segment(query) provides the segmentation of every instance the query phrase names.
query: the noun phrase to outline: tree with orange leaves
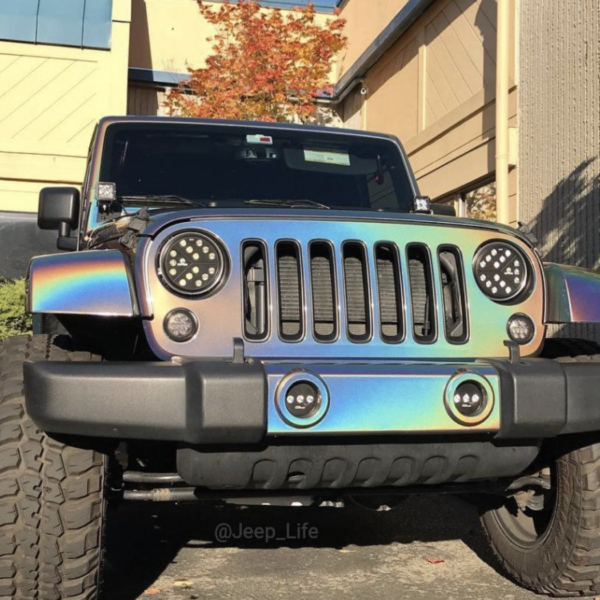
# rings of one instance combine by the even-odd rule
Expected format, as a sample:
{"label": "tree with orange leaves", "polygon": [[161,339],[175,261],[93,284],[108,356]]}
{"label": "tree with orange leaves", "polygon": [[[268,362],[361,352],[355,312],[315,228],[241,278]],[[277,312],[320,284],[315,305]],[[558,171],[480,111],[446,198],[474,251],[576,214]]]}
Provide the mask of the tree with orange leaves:
{"label": "tree with orange leaves", "polygon": [[335,56],[347,45],[343,32],[345,21],[336,16],[320,24],[313,5],[288,11],[261,7],[257,0],[241,0],[236,4],[225,3],[218,8],[198,0],[200,14],[217,29],[214,37],[208,39],[214,43],[204,68],[189,69],[190,77],[168,94],[165,104],[171,115],[208,118],[222,118],[246,120],[314,122],[316,110],[315,101],[318,93],[330,91],[329,76]]}

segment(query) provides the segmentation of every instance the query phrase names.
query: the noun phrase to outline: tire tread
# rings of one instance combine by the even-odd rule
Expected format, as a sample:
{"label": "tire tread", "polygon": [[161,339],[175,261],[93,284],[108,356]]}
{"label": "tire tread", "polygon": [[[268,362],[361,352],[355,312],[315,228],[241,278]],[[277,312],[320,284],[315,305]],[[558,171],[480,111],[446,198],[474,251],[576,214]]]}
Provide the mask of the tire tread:
{"label": "tire tread", "polygon": [[17,600],[93,600],[97,599],[101,551],[102,526],[104,510],[105,456],[93,450],[67,445],[41,432],[26,414],[23,390],[23,363],[27,360],[100,360],[97,356],[75,349],[67,336],[28,335],[12,338],[0,345],[0,598],[13,598]]}
{"label": "tire tread", "polygon": [[[505,542],[497,528],[490,525],[489,514],[483,517],[484,528],[495,557],[509,576],[524,586],[537,592],[559,597],[598,595],[600,591],[600,444],[595,443],[574,450],[560,457],[557,464],[565,484],[563,492],[570,500],[563,515],[568,515],[568,519],[557,517],[555,524],[558,534],[549,537],[542,551],[545,568],[534,573],[529,572],[512,556],[506,555]],[[581,363],[600,362],[600,346],[592,341],[577,339],[554,339],[547,340],[541,357],[554,359],[560,362],[576,362]]]}

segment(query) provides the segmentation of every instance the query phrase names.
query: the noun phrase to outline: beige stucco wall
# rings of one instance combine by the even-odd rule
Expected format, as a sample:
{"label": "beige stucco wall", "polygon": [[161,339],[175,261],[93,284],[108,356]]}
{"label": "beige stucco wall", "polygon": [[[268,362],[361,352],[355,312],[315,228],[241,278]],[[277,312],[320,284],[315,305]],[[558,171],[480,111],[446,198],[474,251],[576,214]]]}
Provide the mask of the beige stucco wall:
{"label": "beige stucco wall", "polygon": [[337,70],[337,78],[341,77],[352,65],[367,48],[376,37],[409,1],[407,0],[347,0],[342,7],[340,16],[346,20],[346,33],[348,37],[348,46],[340,58]]}
{"label": "beige stucco wall", "polygon": [[[439,198],[482,179],[494,178],[495,164],[496,7],[496,0],[438,0],[425,13],[368,72],[365,84],[367,95],[351,94],[342,110],[347,124],[398,135],[404,144],[423,193]],[[346,8],[349,31],[356,23],[367,22],[370,4],[364,0],[349,0]],[[509,60],[512,67],[510,105],[511,125],[516,126],[517,110],[517,93],[514,50]],[[516,220],[516,171],[511,172],[512,220]],[[511,34],[514,47],[516,20]],[[515,15],[514,1],[511,6]]]}
{"label": "beige stucco wall", "polygon": [[[89,142],[95,124],[101,116],[127,114],[163,114],[164,91],[146,85],[128,84],[128,68],[133,67],[178,73],[186,72],[187,66],[202,67],[204,58],[212,51],[208,39],[215,31],[200,15],[196,0],[114,0],[111,49],[107,51],[55,46],[0,42],[0,211],[34,212],[37,208],[39,190],[46,185],[79,185],[83,179]],[[329,19],[331,15],[319,14],[318,20]],[[223,5],[214,3],[215,9]]]}
{"label": "beige stucco wall", "polygon": [[[600,270],[600,3],[595,0],[580,0],[576,2],[548,2],[540,0],[520,0],[521,7],[519,128],[520,132],[520,175],[519,179],[520,219],[531,224],[540,242],[540,250],[546,259]],[[600,342],[600,326],[582,326],[571,328],[563,333],[587,337],[594,336]]]}
{"label": "beige stucco wall", "polygon": [[[201,68],[205,66],[205,60],[212,52],[213,41],[207,40],[215,34],[215,27],[206,21],[199,12],[197,0],[132,0],[131,41],[129,55],[129,66],[135,68],[167,72],[163,75],[171,85],[178,83],[182,74],[186,74],[189,68]],[[165,115],[166,86],[131,81],[129,86],[128,97],[128,115]],[[332,18],[331,14],[319,13],[316,18],[319,23]],[[207,1],[217,10],[222,7],[222,3]],[[335,75],[332,70],[331,83],[335,83]]]}
{"label": "beige stucco wall", "polygon": [[[129,66],[133,67],[178,73],[187,73],[187,67],[200,68],[204,66],[204,60],[212,51],[213,42],[206,40],[215,33],[215,28],[200,15],[197,0],[132,0],[131,43],[129,57]],[[331,15],[317,14],[317,22],[325,22]],[[217,10],[222,7],[222,3],[207,1]]]}
{"label": "beige stucco wall", "polygon": [[211,44],[205,39],[214,33],[214,28],[201,17],[196,0],[132,0],[131,42],[129,56],[129,66],[133,67],[182,73],[187,71],[188,64],[198,68],[204,65],[203,59],[210,52]]}
{"label": "beige stucco wall", "polygon": [[127,66],[129,43],[130,0],[114,0],[111,51],[105,51],[18,43],[0,42],[0,210],[32,212],[36,210],[39,190],[46,185],[79,184],[83,179],[89,143],[95,124],[100,117],[107,114],[125,114],[127,93]]}

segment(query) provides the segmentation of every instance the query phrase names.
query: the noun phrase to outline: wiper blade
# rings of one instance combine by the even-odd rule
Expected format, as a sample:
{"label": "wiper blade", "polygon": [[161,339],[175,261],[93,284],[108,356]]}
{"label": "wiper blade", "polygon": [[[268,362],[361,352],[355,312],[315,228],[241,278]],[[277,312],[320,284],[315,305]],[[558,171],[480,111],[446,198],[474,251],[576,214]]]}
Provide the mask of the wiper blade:
{"label": "wiper blade", "polygon": [[169,205],[167,204],[178,205],[182,205],[200,207],[206,207],[206,205],[199,201],[186,198],[181,196],[168,194],[169,195],[142,195],[120,196],[118,200],[122,203],[127,204],[144,204],[142,205],[152,204]]}
{"label": "wiper blade", "polygon": [[324,204],[307,199],[291,200],[293,199],[251,199],[245,201],[245,204],[261,206],[269,206],[295,208],[317,208],[330,210],[330,207]]}

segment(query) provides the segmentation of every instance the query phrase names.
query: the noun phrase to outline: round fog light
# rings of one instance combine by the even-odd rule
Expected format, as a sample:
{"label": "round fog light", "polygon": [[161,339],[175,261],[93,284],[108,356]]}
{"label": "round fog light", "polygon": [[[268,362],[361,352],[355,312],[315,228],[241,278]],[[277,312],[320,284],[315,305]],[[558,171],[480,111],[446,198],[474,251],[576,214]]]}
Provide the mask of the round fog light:
{"label": "round fog light", "polygon": [[164,326],[165,331],[169,338],[177,342],[185,342],[191,339],[196,333],[198,329],[198,324],[194,315],[189,311],[185,309],[175,309],[165,317]]}
{"label": "round fog light", "polygon": [[328,411],[330,402],[329,391],[324,381],[318,376],[303,370],[296,369],[284,376],[278,385],[275,394],[275,406],[280,416],[287,424],[297,428],[309,428],[314,426],[322,420]]}
{"label": "round fog light", "polygon": [[507,327],[508,334],[511,340],[519,344],[527,344],[533,339],[535,332],[535,327],[533,321],[529,316],[522,314],[515,314],[508,320]]}
{"label": "round fog light", "polygon": [[294,417],[301,418],[308,418],[314,415],[319,409],[321,401],[321,396],[317,387],[310,382],[302,381],[292,385],[288,390],[285,397],[285,404],[287,409]]}
{"label": "round fog light", "polygon": [[478,412],[481,408],[484,402],[485,396],[485,391],[476,383],[471,381],[467,381],[458,385],[454,393],[453,400],[455,407],[462,415],[471,416]]}
{"label": "round fog light", "polygon": [[444,392],[444,403],[449,416],[459,424],[467,427],[479,425],[489,418],[494,408],[494,389],[486,377],[469,371],[461,370],[451,377]]}

